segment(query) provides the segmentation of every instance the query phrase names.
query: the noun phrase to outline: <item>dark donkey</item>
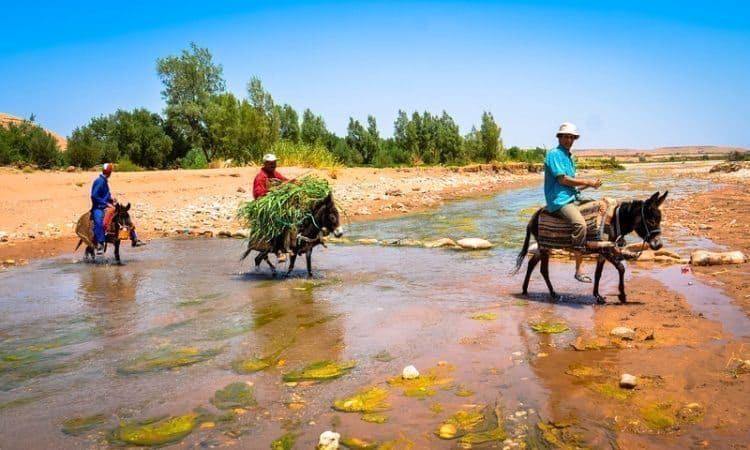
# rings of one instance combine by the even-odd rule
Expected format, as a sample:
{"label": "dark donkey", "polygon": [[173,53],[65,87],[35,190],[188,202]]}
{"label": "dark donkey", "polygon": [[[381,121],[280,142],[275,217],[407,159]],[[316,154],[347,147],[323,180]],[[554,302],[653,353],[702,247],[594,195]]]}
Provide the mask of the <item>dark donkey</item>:
{"label": "dark donkey", "polygon": [[[291,234],[292,243],[291,248],[292,252],[290,258],[289,266],[286,275],[290,274],[294,267],[297,256],[305,254],[308,276],[312,277],[311,256],[313,248],[320,244],[325,246],[322,238],[332,232],[337,237],[342,237],[343,229],[340,225],[339,213],[330,193],[325,199],[315,204],[311,210],[303,218],[302,222],[295,227]],[[248,242],[248,247],[240,259],[244,260],[252,250],[260,252],[255,258],[255,266],[257,271],[264,259],[270,267],[274,276],[276,275],[276,268],[270,261],[268,257],[272,250],[270,243],[266,242],[259,243],[253,242]]]}
{"label": "dark donkey", "polygon": [[[122,264],[119,251],[120,245],[120,241],[129,239],[129,231],[133,226],[129,213],[130,203],[124,206],[117,203],[114,207],[113,215],[108,228],[105,231],[105,252],[106,250],[106,243],[110,243],[114,245],[114,253],[117,264]],[[79,248],[83,242],[86,246],[85,253],[86,258],[90,257],[92,261],[96,259],[94,250],[95,246],[93,228],[94,224],[91,215],[91,210],[82,215],[79,219],[76,226],[76,233],[80,238],[75,250]],[[121,237],[121,231],[126,235]]]}
{"label": "dark donkey", "polygon": [[[637,200],[633,201],[619,202],[616,207],[610,224],[606,227],[609,241],[618,242],[626,235],[635,231],[652,250],[657,250],[662,247],[660,226],[661,218],[661,212],[659,208],[667,196],[668,192],[661,195],[658,191],[645,201]],[[605,302],[604,298],[599,293],[599,284],[605,260],[611,262],[617,269],[619,273],[619,302],[626,302],[626,296],[624,286],[624,276],[625,268],[622,261],[625,257],[616,246],[607,247],[587,250],[587,253],[594,253],[598,254],[593,291],[597,303],[601,304]],[[540,271],[547,285],[550,295],[554,299],[558,298],[550,282],[548,268],[550,253],[550,248],[540,246],[537,252],[530,258],[522,290],[522,295],[527,295],[527,290],[531,274],[537,263],[541,262]],[[533,216],[527,227],[527,232],[523,247],[517,258],[515,272],[518,272],[529,249],[530,235],[534,235],[535,240],[539,241],[538,236],[538,226],[539,216],[543,209],[539,209]]]}

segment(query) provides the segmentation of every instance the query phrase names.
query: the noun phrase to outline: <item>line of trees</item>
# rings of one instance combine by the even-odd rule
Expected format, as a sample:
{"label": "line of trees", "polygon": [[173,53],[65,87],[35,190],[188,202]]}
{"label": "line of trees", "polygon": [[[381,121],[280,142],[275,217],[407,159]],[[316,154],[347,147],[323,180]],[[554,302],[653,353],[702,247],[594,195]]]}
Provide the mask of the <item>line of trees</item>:
{"label": "line of trees", "polygon": [[[62,154],[40,134],[31,122],[0,131],[0,163],[7,164],[21,159],[46,167],[67,164],[83,167],[91,167],[106,161],[126,162],[144,168],[205,167],[210,161],[231,159],[236,165],[258,161],[265,152],[289,150],[312,155],[316,158],[348,165],[367,165],[381,167],[399,165],[458,165],[470,162],[487,162],[509,158],[525,160],[530,158],[519,149],[507,152],[502,148],[501,129],[490,112],[482,112],[480,128],[473,127],[467,135],[461,135],[457,124],[446,111],[439,114],[398,111],[392,138],[383,138],[374,117],[368,115],[364,123],[350,117],[346,136],[340,137],[329,131],[323,118],[306,108],[300,117],[290,104],[277,104],[258,78],[250,78],[244,97],[239,98],[226,90],[222,66],[215,63],[209,50],[192,44],[178,56],[170,56],[156,60],[156,72],[163,85],[161,93],[165,106],[162,115],[144,109],[120,110],[108,115],[94,118],[87,124],[76,128],[69,139],[67,152]],[[17,146],[19,135],[29,136],[26,141],[34,143]]]}

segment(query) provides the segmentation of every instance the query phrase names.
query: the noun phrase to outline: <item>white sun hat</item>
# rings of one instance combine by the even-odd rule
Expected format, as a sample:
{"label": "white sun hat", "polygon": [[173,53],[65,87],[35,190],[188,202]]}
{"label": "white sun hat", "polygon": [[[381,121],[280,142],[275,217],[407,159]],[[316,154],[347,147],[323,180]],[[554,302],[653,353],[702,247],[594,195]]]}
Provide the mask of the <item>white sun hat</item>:
{"label": "white sun hat", "polygon": [[263,160],[265,162],[273,162],[277,160],[276,155],[271,153],[264,155]]}
{"label": "white sun hat", "polygon": [[567,134],[575,136],[576,138],[580,137],[580,135],[577,131],[576,126],[572,123],[566,122],[564,122],[560,124],[559,129],[557,133],[557,137],[558,136],[562,134]]}

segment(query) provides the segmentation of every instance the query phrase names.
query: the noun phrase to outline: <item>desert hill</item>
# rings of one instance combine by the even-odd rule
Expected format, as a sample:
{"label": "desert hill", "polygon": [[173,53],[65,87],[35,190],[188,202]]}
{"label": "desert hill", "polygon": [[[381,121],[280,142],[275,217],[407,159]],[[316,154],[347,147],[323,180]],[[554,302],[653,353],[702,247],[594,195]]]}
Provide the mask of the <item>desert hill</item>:
{"label": "desert hill", "polygon": [[748,153],[750,150],[740,147],[718,146],[676,146],[672,147],[662,147],[651,149],[574,149],[574,154],[579,158],[614,158],[619,161],[637,161],[640,159],[646,159],[652,161],[667,160],[671,158],[683,158],[698,159],[702,157],[707,157],[713,159],[725,157],[734,152],[743,153]]}
{"label": "desert hill", "polygon": [[[10,124],[14,124],[19,125],[27,120],[12,115],[0,112],[0,126],[7,126]],[[67,149],[67,140],[63,137],[58,134],[47,129],[42,127],[45,131],[52,135],[56,140],[61,150],[64,151]]]}

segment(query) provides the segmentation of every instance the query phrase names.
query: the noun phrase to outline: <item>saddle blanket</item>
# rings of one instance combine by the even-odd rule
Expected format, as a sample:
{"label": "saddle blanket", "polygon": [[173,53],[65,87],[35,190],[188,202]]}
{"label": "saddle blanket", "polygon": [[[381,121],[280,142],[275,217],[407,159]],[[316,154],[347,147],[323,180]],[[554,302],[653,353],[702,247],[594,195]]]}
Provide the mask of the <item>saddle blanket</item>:
{"label": "saddle blanket", "polygon": [[[587,224],[587,241],[597,241],[608,240],[607,232],[617,203],[613,198],[605,198],[601,200],[587,202],[578,206]],[[572,248],[571,236],[572,232],[572,225],[565,220],[547,212],[546,206],[539,215],[537,240],[540,247],[557,248]]]}

